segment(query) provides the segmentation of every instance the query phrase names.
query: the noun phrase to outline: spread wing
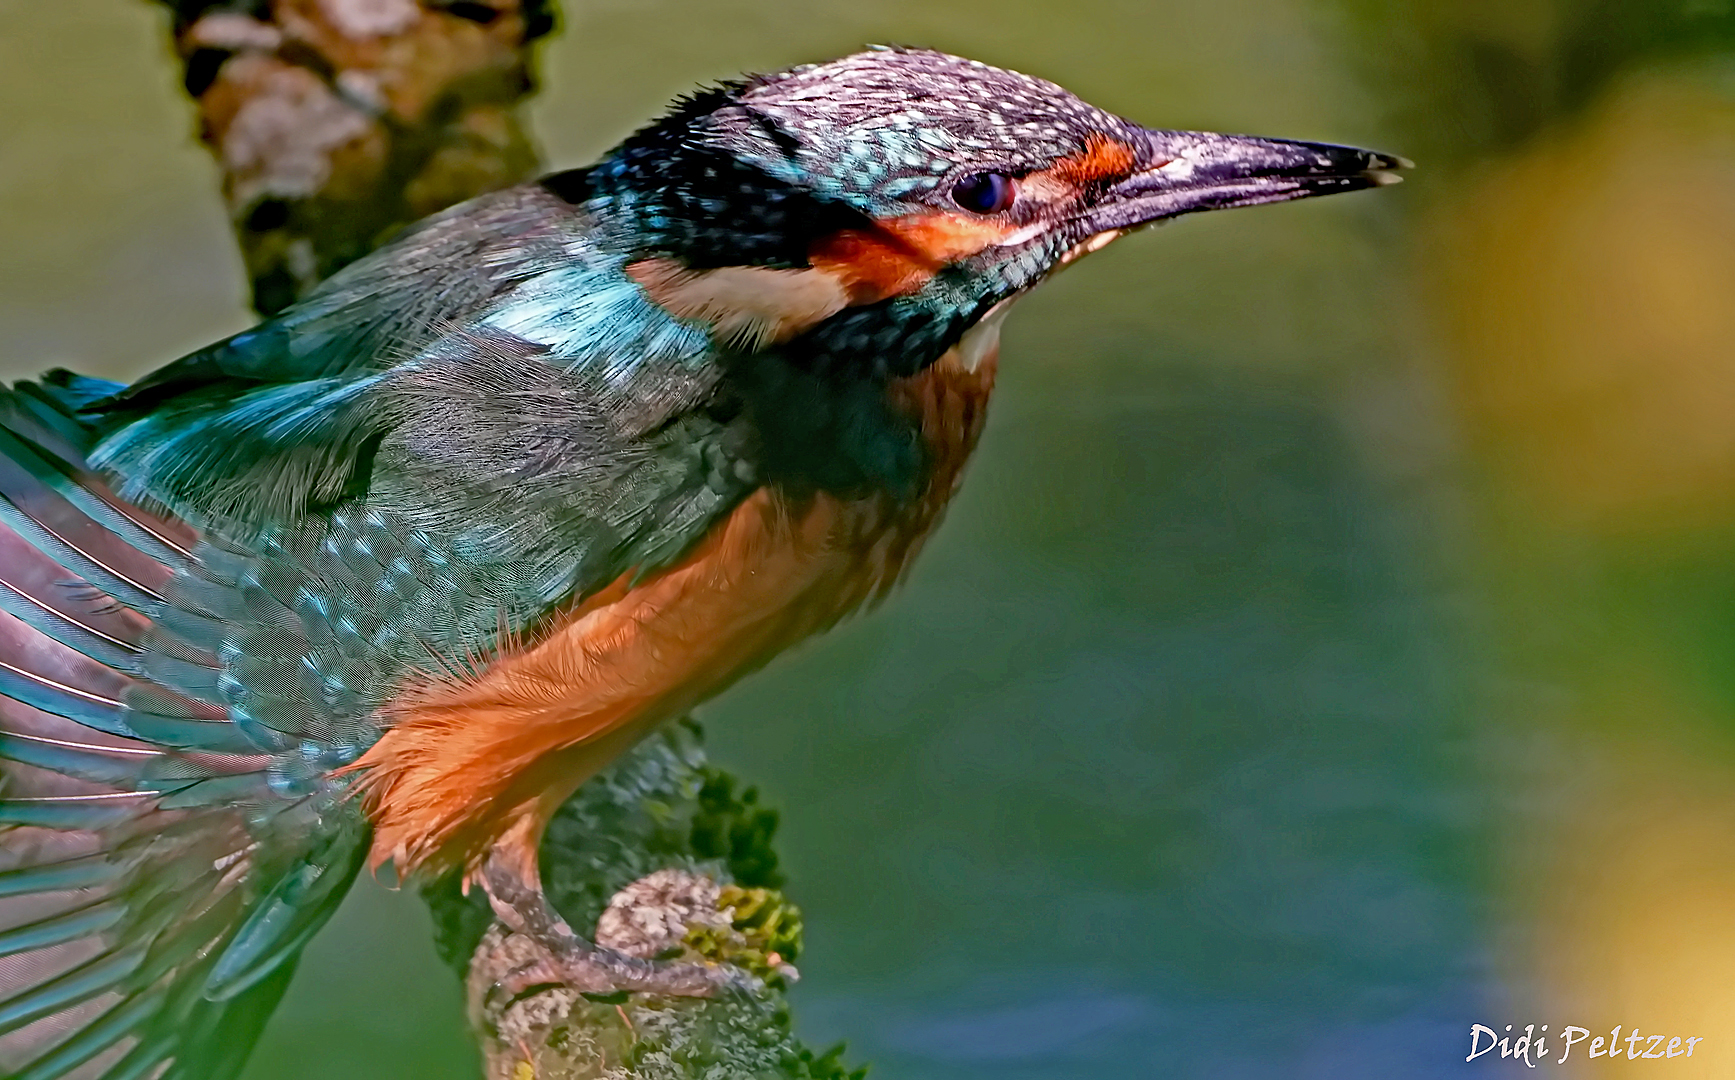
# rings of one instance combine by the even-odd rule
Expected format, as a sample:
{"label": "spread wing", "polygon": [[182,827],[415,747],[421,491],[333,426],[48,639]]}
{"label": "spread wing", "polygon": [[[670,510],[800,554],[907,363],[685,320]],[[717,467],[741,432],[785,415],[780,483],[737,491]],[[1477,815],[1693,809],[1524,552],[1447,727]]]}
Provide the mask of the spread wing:
{"label": "spread wing", "polygon": [[474,220],[448,215],[341,275],[303,308],[126,388],[65,375],[12,390],[0,418],[0,800],[0,1072],[22,1078],[225,1077],[237,1072],[301,947],[336,906],[365,856],[368,835],[339,771],[379,738],[379,706],[438,658],[485,656],[503,630],[513,634],[624,573],[675,559],[754,489],[740,411],[721,399],[706,337],[649,307],[613,263],[586,245],[575,217],[542,221],[534,188],[483,205]]}
{"label": "spread wing", "polygon": [[227,1077],[235,1072],[282,990],[300,946],[340,900],[366,849],[366,830],[328,794],[294,793],[282,784],[289,732],[266,733],[221,703],[222,661],[179,631],[212,624],[217,614],[197,597],[245,596],[251,586],[224,573],[235,565],[182,523],[155,517],[116,498],[83,466],[80,425],[27,385],[0,395],[0,783],[0,1068],[14,1078]]}

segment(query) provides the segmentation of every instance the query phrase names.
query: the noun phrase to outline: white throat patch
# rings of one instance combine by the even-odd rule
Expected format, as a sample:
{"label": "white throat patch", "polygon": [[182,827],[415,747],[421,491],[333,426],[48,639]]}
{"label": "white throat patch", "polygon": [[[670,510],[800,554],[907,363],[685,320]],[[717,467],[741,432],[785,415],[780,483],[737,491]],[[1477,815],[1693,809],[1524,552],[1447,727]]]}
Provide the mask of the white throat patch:
{"label": "white throat patch", "polygon": [[959,361],[966,371],[975,371],[986,357],[998,348],[1002,326],[1012,306],[1019,296],[1014,296],[997,303],[969,330],[960,338],[956,347]]}

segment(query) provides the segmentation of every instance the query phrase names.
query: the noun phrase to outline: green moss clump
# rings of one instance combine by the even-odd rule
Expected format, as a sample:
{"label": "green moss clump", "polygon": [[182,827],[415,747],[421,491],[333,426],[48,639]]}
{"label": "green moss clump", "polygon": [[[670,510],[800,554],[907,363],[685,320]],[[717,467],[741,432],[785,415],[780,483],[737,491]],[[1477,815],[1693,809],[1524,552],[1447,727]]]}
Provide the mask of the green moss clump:
{"label": "green moss clump", "polygon": [[772,841],[779,822],[778,811],[758,805],[758,789],[750,786],[736,795],[736,779],[728,773],[707,764],[700,768],[702,783],[697,796],[699,811],[693,820],[691,842],[695,854],[702,858],[724,860],[734,882],[748,887],[778,888],[785,882]]}
{"label": "green moss clump", "polygon": [[822,1054],[817,1056],[810,1050],[804,1048],[796,1054],[796,1060],[789,1065],[787,1075],[796,1080],[865,1080],[868,1074],[868,1066],[863,1065],[851,1070],[842,1063],[842,1056],[845,1051],[845,1044],[840,1042]]}
{"label": "green moss clump", "polygon": [[731,911],[731,924],[726,928],[698,925],[690,926],[683,940],[685,948],[700,957],[740,967],[782,989],[784,985],[784,965],[794,960],[800,951],[802,926],[800,910],[778,891],[766,889],[746,889],[734,884],[722,887],[718,901],[718,911]]}

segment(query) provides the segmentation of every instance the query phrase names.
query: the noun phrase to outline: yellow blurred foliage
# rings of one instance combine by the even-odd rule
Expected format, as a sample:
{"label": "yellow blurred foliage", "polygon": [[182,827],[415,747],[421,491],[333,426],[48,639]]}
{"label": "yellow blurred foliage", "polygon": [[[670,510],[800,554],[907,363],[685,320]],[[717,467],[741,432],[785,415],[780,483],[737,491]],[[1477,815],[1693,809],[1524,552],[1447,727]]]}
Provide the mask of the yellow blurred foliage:
{"label": "yellow blurred foliage", "polygon": [[[1528,860],[1544,900],[1536,914],[1539,973],[1548,990],[1553,1031],[1569,1021],[1604,1037],[1619,1023],[1623,1040],[1637,1027],[1642,1033],[1705,1038],[1691,1058],[1671,1059],[1665,1071],[1678,1080],[1735,1077],[1735,1047],[1728,1042],[1735,1003],[1735,921],[1728,916],[1735,908],[1735,774],[1670,744],[1609,741],[1590,751],[1583,760],[1589,771],[1573,775],[1571,801],[1582,803],[1559,835],[1543,839],[1545,857]],[[1573,1054],[1582,1076],[1629,1075],[1633,1066],[1624,1058],[1583,1059],[1588,1041]],[[1627,716],[1634,732],[1664,716]]]}
{"label": "yellow blurred foliage", "polygon": [[1688,72],[1651,72],[1628,79],[1570,130],[1531,144],[1520,154],[1459,185],[1431,209],[1424,254],[1450,347],[1468,433],[1509,495],[1546,520],[1618,534],[1719,526],[1735,521],[1735,99]]}

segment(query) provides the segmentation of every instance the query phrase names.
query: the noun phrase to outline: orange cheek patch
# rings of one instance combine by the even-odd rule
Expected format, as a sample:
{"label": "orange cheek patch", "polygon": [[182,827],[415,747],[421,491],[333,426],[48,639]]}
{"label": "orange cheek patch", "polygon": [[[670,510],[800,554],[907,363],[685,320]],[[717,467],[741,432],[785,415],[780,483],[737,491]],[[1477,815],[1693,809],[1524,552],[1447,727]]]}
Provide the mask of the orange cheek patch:
{"label": "orange cheek patch", "polygon": [[1133,149],[1126,144],[1099,134],[1092,134],[1083,151],[1058,160],[1041,174],[1075,189],[1084,189],[1099,184],[1116,182],[1132,174],[1137,165],[1137,157]]}
{"label": "orange cheek patch", "polygon": [[914,214],[877,223],[873,228],[837,231],[821,239],[810,248],[808,269],[741,266],[692,271],[672,259],[652,258],[631,263],[625,271],[656,304],[677,317],[708,323],[721,339],[753,349],[792,338],[848,306],[864,305],[916,292],[941,269],[1005,239],[1013,231],[1002,223],[939,211]]}
{"label": "orange cheek patch", "polygon": [[945,265],[973,255],[1006,238],[1017,229],[990,219],[971,217],[944,212],[904,216],[881,223],[881,227],[908,246],[920,251],[938,265]]}
{"label": "orange cheek patch", "polygon": [[978,253],[1008,236],[1012,230],[1000,223],[985,219],[976,219],[941,211],[908,215],[883,221],[874,230],[844,230],[821,239],[809,252],[810,265],[835,275],[843,284],[854,306],[914,293],[945,266]]}
{"label": "orange cheek patch", "polygon": [[812,266],[835,277],[841,284],[852,305],[870,304],[891,296],[904,295],[920,288],[941,266],[918,250],[903,243],[894,235],[876,230],[844,230],[821,239],[810,249],[808,257]]}

